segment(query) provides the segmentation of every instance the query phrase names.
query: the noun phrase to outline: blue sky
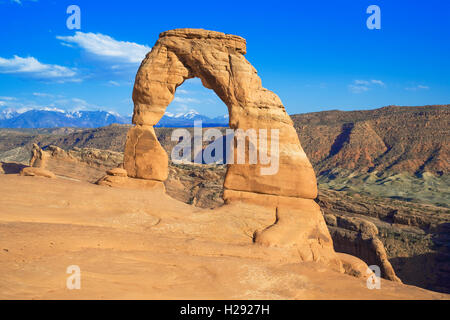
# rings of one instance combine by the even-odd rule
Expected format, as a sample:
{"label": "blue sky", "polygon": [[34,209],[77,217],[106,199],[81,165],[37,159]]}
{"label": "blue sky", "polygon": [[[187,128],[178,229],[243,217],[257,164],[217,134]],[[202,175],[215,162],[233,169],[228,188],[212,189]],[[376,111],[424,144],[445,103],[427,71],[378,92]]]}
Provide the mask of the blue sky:
{"label": "blue sky", "polygon": [[[154,1],[0,0],[0,109],[8,107],[25,110],[31,108],[56,108],[66,110],[110,110],[126,115],[132,113],[131,93],[135,74],[143,57],[156,41],[160,32],[171,29],[185,27],[209,29],[242,36],[247,39],[247,58],[257,69],[264,86],[278,94],[290,114],[336,109],[345,110],[370,109],[390,105],[450,104],[450,1],[429,0],[425,1],[338,0],[328,1]],[[209,90],[202,87],[196,79],[188,81],[179,88],[168,111],[175,113],[194,109],[207,116],[218,116],[227,113],[225,105]],[[69,30],[66,25],[67,6],[77,4],[81,10],[81,30]],[[381,8],[381,30],[370,30],[366,27],[367,7],[374,4]]]}

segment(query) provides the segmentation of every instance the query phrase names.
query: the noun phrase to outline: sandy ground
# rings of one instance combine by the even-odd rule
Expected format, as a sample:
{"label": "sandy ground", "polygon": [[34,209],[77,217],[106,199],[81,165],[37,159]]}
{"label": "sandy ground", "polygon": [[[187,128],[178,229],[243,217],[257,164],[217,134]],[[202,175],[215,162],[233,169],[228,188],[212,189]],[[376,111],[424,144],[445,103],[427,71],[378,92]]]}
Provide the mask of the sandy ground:
{"label": "sandy ground", "polygon": [[[274,223],[273,214],[261,208],[247,205],[226,206],[213,210],[200,209],[177,201],[157,190],[128,190],[101,186],[59,178],[24,177],[13,174],[0,175],[0,299],[449,299],[447,295],[382,280],[381,289],[368,290],[366,281],[333,271],[317,263],[300,263],[286,257],[282,249],[260,247],[252,243],[253,231]],[[67,268],[71,265],[78,265],[81,270],[81,290],[70,290],[66,288]]]}

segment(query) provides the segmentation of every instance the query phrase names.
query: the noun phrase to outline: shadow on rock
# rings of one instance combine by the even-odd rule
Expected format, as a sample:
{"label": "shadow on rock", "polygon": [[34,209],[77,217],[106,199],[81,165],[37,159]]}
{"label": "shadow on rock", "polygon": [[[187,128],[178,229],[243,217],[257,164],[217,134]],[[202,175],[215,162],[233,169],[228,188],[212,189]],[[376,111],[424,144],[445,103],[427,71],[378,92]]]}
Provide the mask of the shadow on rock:
{"label": "shadow on rock", "polygon": [[0,174],[19,174],[22,169],[27,167],[28,166],[18,163],[12,163],[0,162]]}

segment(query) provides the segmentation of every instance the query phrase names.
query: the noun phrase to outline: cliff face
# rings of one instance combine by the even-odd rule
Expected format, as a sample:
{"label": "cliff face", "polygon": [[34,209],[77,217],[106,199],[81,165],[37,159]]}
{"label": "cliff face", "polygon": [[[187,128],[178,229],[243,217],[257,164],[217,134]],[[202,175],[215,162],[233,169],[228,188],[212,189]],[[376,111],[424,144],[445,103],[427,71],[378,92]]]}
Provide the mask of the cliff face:
{"label": "cliff face", "polygon": [[394,173],[405,172],[413,174],[420,174],[428,172],[438,175],[448,174],[450,167],[449,160],[449,151],[450,137],[448,133],[450,114],[449,104],[440,106],[408,107],[390,106],[374,110],[345,112],[341,111],[331,111],[292,115],[293,120],[303,146],[316,171],[319,176],[331,175],[334,168],[345,169],[361,172]]}
{"label": "cliff face", "polygon": [[450,217],[450,210],[427,204],[421,204],[386,198],[374,197],[359,195],[351,195],[346,192],[339,192],[326,189],[321,189],[317,200],[323,212],[333,240],[335,250],[357,256],[369,264],[375,264],[380,266],[383,273],[389,273],[389,267],[386,263],[387,259],[398,277],[405,283],[443,292],[450,292],[450,239],[449,235]]}

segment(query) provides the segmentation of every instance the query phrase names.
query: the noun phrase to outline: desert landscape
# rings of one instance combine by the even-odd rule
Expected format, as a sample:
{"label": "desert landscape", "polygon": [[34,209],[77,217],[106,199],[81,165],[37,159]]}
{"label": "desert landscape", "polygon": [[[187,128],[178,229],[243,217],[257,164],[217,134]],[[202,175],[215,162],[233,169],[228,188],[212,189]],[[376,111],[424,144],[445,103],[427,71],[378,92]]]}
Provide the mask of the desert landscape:
{"label": "desert landscape", "polygon": [[[356,7],[350,6],[337,23],[317,6],[308,4],[310,16],[287,18],[288,11],[300,13],[296,4],[289,10],[272,9],[274,27],[262,28],[264,7],[254,11],[242,6],[242,18],[234,12],[223,30],[243,30],[242,35],[215,31],[217,17],[205,15],[201,20],[213,19],[212,29],[176,27],[184,21],[194,25],[199,11],[173,12],[176,24],[163,13],[151,19],[141,13],[158,11],[146,4],[138,11],[111,3],[110,17],[123,19],[123,30],[103,18],[101,5],[88,3],[66,6],[25,0],[0,2],[29,25],[28,17],[39,4],[49,17],[29,30],[43,44],[13,42],[14,53],[0,49],[0,106],[0,300],[450,300],[450,137],[449,132],[450,110],[445,78],[447,63],[433,45],[415,45],[430,48],[430,52],[412,51],[408,57],[397,52],[411,51],[395,33],[390,16],[386,17],[387,31],[381,31],[381,8],[375,4],[364,9],[362,30],[357,29]],[[102,32],[83,31],[81,21],[92,30],[115,30],[115,36],[129,36],[128,40],[118,40]],[[51,17],[64,8],[67,24],[61,28]],[[415,31],[411,34],[419,42],[436,40]],[[45,63],[30,55],[32,51],[54,62]],[[11,29],[11,42],[22,30]],[[386,11],[400,8],[386,4]],[[446,19],[432,19],[439,26]],[[90,14],[83,21],[84,7]]]}
{"label": "desert landscape", "polygon": [[[121,166],[128,125],[116,125],[95,129],[64,128],[19,130],[0,129],[2,176],[2,243],[7,244],[2,252],[3,288],[11,288],[3,293],[3,298],[183,298],[292,299],[362,298],[375,299],[448,298],[449,287],[448,226],[448,162],[432,159],[437,165],[424,168],[422,164],[434,154],[445,154],[448,144],[437,141],[449,118],[448,106],[411,108],[391,107],[375,111],[357,112],[358,116],[341,112],[308,114],[292,116],[301,141],[317,172],[331,168],[340,175],[338,185],[330,173],[318,174],[319,195],[316,201],[320,206],[337,251],[353,255],[367,263],[390,267],[404,284],[382,279],[382,295],[365,287],[365,279],[339,273],[311,262],[297,263],[294,257],[283,258],[281,252],[269,254],[272,258],[267,261],[267,248],[257,248],[252,243],[253,231],[273,222],[273,218],[264,207],[247,204],[225,206],[222,197],[226,167],[222,165],[182,165],[170,164],[168,178],[160,189],[146,189],[142,186],[120,189],[95,184],[110,170]],[[418,159],[410,154],[403,161],[417,165],[405,168],[400,161],[395,164],[402,169],[380,170],[378,176],[356,161],[352,166],[357,174],[348,175],[348,161],[327,167],[323,160],[329,161],[328,153],[337,137],[341,134],[339,117],[347,117],[360,125],[377,123],[380,118],[390,116],[391,127],[400,127],[391,114],[400,112],[422,131],[407,139],[409,129],[395,135],[392,144],[402,148],[409,146],[429,150]],[[19,172],[29,164],[31,150],[35,142],[48,152],[47,169],[55,174],[56,178],[20,176]],[[91,286],[89,292],[76,293],[65,290],[65,266],[76,264],[77,259],[87,262],[88,279],[83,278],[83,284]],[[222,286],[239,271],[239,275],[256,285],[253,289],[231,288],[237,284],[233,280],[226,291]],[[163,147],[169,151],[175,143],[170,140],[171,128],[157,128],[156,133]],[[350,143],[360,143],[364,140],[358,132],[351,132],[350,137],[334,155],[342,158]],[[329,134],[320,140],[331,142],[318,148],[309,138],[308,132],[319,132]],[[366,163],[373,163],[379,151],[369,144],[364,153]],[[158,267],[173,277],[172,282],[146,272]],[[113,271],[99,269],[102,260],[118,262]],[[300,119],[317,119],[321,117],[331,118],[327,125],[316,121],[304,121],[300,126]],[[43,269],[55,284],[40,284]],[[358,159],[359,149],[345,155],[349,159]],[[428,134],[425,129],[430,118],[435,120]],[[263,280],[258,288],[257,277],[270,279],[270,286]],[[176,279],[184,277],[182,289],[175,285]],[[378,136],[386,136],[382,129],[375,127]],[[101,281],[105,281],[105,290],[97,291]],[[160,282],[161,292],[154,287],[154,281]],[[124,289],[135,285],[139,292]],[[400,146],[398,142],[407,140],[409,144]],[[26,195],[26,205],[22,200],[21,193]],[[431,197],[424,198],[423,188]],[[216,270],[218,260],[224,265]],[[191,279],[193,269],[198,276]],[[22,282],[20,291],[16,287],[18,282]],[[435,292],[425,291],[412,286],[424,288]],[[390,287],[390,293],[386,295],[386,286]],[[325,273],[329,280],[322,282]],[[223,234],[224,229],[231,234]]]}

